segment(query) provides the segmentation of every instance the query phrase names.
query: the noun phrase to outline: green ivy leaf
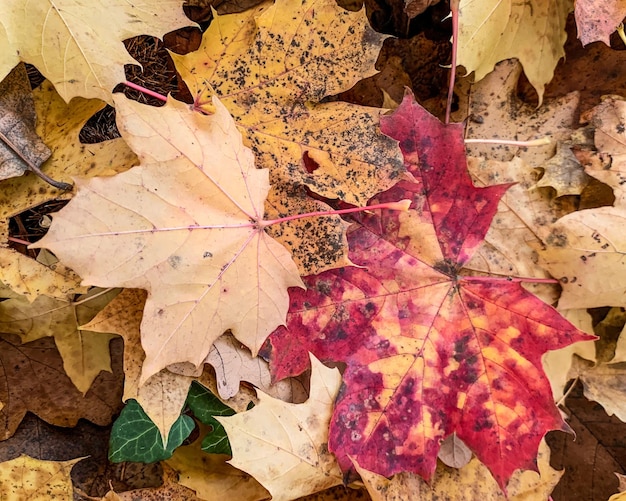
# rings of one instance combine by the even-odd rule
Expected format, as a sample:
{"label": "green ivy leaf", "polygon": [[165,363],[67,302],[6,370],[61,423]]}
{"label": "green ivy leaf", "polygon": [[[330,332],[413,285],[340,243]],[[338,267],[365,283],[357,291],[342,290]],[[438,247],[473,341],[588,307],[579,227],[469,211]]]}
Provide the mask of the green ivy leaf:
{"label": "green ivy leaf", "polygon": [[195,381],[190,388],[187,400],[187,404],[198,420],[206,425],[210,426],[212,430],[203,439],[201,448],[205,452],[215,454],[221,454],[232,455],[230,444],[224,428],[213,416],[231,416],[235,414],[234,410],[226,405],[207,389]]}
{"label": "green ivy leaf", "polygon": [[193,419],[186,415],[181,415],[172,426],[168,438],[167,448],[163,448],[163,442],[158,428],[150,419],[137,401],[130,399],[112,426],[109,448],[109,460],[114,463],[128,461],[150,463],[170,458],[174,450],[188,437],[195,426]]}

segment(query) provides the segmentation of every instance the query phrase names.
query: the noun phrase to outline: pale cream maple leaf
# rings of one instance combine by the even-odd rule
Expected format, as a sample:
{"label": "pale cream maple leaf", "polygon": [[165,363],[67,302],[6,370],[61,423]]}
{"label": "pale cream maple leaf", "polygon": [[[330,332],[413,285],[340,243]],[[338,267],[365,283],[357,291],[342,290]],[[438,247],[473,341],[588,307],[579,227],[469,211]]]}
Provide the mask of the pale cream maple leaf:
{"label": "pale cream maple leaf", "polygon": [[342,474],[338,464],[327,446],[330,420],[334,402],[341,384],[341,376],[338,369],[328,369],[311,354],[311,387],[309,399],[303,404],[287,403],[259,391],[259,404],[249,411],[226,417],[215,417],[226,429],[234,456],[229,463],[251,475],[269,491],[274,501],[285,501],[323,490],[342,483]]}
{"label": "pale cream maple leaf", "polygon": [[218,99],[214,98],[215,114],[208,116],[192,111],[189,106],[171,99],[161,108],[146,106],[115,95],[118,125],[123,136],[141,160],[141,166],[109,178],[76,179],[77,194],[66,207],[56,214],[49,232],[34,246],[48,248],[81,275],[85,284],[146,289],[148,296],[141,326],[142,344],[146,354],[140,383],[170,364],[186,362],[199,366],[206,357],[215,339],[228,329],[255,354],[269,333],[284,322],[288,306],[287,287],[303,285],[288,250],[267,235],[262,224],[263,204],[269,188],[268,170],[255,168],[253,153],[246,148],[232,118]]}

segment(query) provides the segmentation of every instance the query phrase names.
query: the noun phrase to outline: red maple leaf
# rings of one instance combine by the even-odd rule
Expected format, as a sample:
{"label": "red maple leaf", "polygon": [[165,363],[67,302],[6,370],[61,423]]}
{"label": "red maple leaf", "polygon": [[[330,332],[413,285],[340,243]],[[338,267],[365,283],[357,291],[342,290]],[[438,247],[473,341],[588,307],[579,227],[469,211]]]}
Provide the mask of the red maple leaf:
{"label": "red maple leaf", "polygon": [[307,290],[291,289],[288,323],[270,336],[272,370],[277,379],[300,373],[308,367],[308,350],[321,360],[346,362],[347,366],[331,424],[329,446],[345,471],[353,468],[349,455],[365,468],[388,477],[403,470],[418,473],[427,480],[432,478],[441,441],[454,431],[489,468],[503,490],[514,469],[535,469],[538,444],[549,429],[568,429],[553,402],[550,386],[541,366],[541,354],[576,342],[594,338],[576,329],[555,310],[521,287],[520,282],[464,276],[462,268],[485,236],[500,200],[509,185],[474,188],[466,168],[462,124],[444,125],[407,95],[397,112],[381,120],[381,131],[398,140],[413,181],[402,181],[369,203],[411,199],[411,209],[406,213],[382,210],[358,216],[349,230],[350,259],[361,267],[347,267],[304,278]]}

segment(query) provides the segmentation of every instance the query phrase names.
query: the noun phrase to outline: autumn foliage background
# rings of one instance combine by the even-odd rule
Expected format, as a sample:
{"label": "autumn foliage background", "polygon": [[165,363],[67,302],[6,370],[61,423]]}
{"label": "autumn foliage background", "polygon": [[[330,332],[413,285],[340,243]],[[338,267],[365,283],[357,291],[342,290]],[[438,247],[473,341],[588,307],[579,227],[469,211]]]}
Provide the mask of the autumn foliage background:
{"label": "autumn foliage background", "polygon": [[0,6],[0,214],[1,218],[0,289],[0,491],[3,499],[321,499],[621,500],[624,496],[625,371],[624,162],[626,135],[624,2],[603,0],[457,1],[228,1],[94,2],[5,0]]}

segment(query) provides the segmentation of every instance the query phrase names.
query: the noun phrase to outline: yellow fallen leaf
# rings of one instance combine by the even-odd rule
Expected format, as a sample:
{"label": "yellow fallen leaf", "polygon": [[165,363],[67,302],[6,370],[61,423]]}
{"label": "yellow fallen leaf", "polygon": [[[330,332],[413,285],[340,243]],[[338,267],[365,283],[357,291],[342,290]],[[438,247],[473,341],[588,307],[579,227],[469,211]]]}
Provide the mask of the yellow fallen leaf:
{"label": "yellow fallen leaf", "polygon": [[18,458],[0,463],[0,498],[12,501],[66,501],[73,498],[73,491],[70,473],[72,466],[84,458],[79,458],[66,461],[46,461],[34,459],[23,455]]}
{"label": "yellow fallen leaf", "polygon": [[468,73],[475,72],[475,79],[480,80],[493,70],[496,63],[508,59],[517,58],[523,66],[526,76],[537,92],[541,105],[545,85],[552,79],[557,62],[565,55],[563,47],[567,37],[565,26],[568,14],[573,10],[573,0],[529,0],[522,2],[511,0],[460,0],[459,9],[459,34],[457,64],[465,67]]}
{"label": "yellow fallen leaf", "polygon": [[341,383],[341,375],[337,369],[329,369],[311,355],[311,387],[309,399],[303,404],[290,404],[271,397],[259,391],[259,404],[249,411],[227,417],[216,417],[226,430],[233,453],[233,458],[229,463],[250,474],[270,492],[274,501],[285,501],[316,492],[342,483],[342,474],[334,457],[328,450],[328,430],[334,402]]}
{"label": "yellow fallen leaf", "polygon": [[112,103],[111,92],[114,86],[125,80],[124,65],[135,63],[126,50],[122,41],[127,38],[148,33],[159,37],[168,32],[194,24],[184,15],[180,0],[162,0],[157,3],[141,0],[130,2],[123,0],[92,1],[76,0],[45,0],[34,2],[26,0],[3,0],[0,4],[0,41],[5,36],[9,41],[2,44],[2,55],[0,59],[0,81],[4,78],[16,63],[16,59],[35,65],[55,86],[64,100],[68,102],[75,96],[96,97]]}
{"label": "yellow fallen leaf", "polygon": [[84,283],[146,289],[148,296],[141,327],[142,345],[146,354],[140,384],[170,364],[186,362],[199,366],[206,357],[215,339],[228,329],[255,354],[270,333],[285,320],[289,302],[287,287],[303,285],[288,251],[265,233],[262,223],[263,203],[269,188],[268,171],[255,168],[252,152],[243,146],[242,139],[225,107],[215,98],[216,113],[209,116],[190,110],[188,106],[171,99],[162,109],[146,106],[115,95],[118,125],[123,136],[141,158],[142,165],[110,178],[77,179],[78,192],[66,207],[55,215],[49,233],[34,246],[48,248],[83,277]]}
{"label": "yellow fallen leaf", "polygon": [[[341,102],[318,103],[324,98],[349,89],[358,81],[375,73],[374,64],[385,36],[375,32],[368,24],[364,9],[353,13],[338,7],[334,0],[307,0],[300,2],[279,0],[275,3],[267,2],[240,14],[215,16],[198,50],[183,56],[172,54],[176,66],[195,99],[195,106],[208,112],[212,110],[211,97],[215,92],[234,117],[238,127],[256,155],[258,166],[270,169],[271,188],[267,208],[270,217],[321,210],[324,206],[305,197],[296,187],[305,185],[315,192],[331,199],[339,198],[353,204],[364,205],[374,194],[391,186],[404,170],[400,153],[394,141],[379,132],[379,117],[384,111]],[[269,231],[282,242],[288,242],[303,274],[316,273],[328,268],[349,264],[342,221],[336,217],[296,222]],[[332,235],[330,245],[323,245],[324,239],[317,239],[317,249],[311,247],[310,240],[302,235]],[[310,246],[300,249],[301,244]]]}
{"label": "yellow fallen leaf", "polygon": [[66,300],[69,294],[87,293],[88,288],[80,285],[81,278],[70,269],[60,264],[52,266],[46,266],[27,256],[18,252],[14,249],[0,246],[0,281],[5,284],[17,293],[25,296],[31,303],[41,294],[61,300]]}

